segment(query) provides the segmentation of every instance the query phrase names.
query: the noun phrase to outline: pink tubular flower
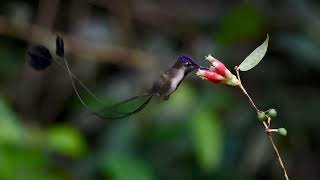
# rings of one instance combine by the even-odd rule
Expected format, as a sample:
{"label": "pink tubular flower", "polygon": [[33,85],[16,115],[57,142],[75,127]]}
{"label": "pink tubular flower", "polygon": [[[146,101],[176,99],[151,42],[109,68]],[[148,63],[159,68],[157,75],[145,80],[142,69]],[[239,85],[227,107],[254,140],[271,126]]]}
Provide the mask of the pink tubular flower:
{"label": "pink tubular flower", "polygon": [[236,76],[231,73],[226,67],[223,63],[218,60],[210,55],[209,55],[205,58],[213,65],[209,67],[211,69],[201,68],[197,71],[197,75],[201,78],[216,83],[224,83],[229,85],[236,86],[240,83]]}
{"label": "pink tubular flower", "polygon": [[220,83],[224,81],[225,79],[226,78],[221,75],[213,71],[205,69],[200,69],[197,71],[197,75],[203,79],[206,80],[208,80],[215,83]]}
{"label": "pink tubular flower", "polygon": [[230,78],[231,78],[232,74],[226,67],[223,63],[209,54],[210,55],[206,56],[206,60],[208,60],[212,65],[213,66],[209,69],[211,69],[219,74],[220,74],[225,77]]}

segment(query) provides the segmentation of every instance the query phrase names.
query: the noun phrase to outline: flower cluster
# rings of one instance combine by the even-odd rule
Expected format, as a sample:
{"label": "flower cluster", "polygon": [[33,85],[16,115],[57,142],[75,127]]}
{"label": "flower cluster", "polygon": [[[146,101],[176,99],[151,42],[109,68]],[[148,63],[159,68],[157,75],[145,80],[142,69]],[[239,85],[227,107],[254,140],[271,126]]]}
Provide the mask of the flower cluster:
{"label": "flower cluster", "polygon": [[197,71],[197,75],[201,78],[215,83],[224,83],[233,86],[238,86],[240,82],[236,77],[236,76],[231,73],[222,62],[215,58],[210,55],[209,54],[206,58],[211,64],[210,68],[209,69],[205,68],[201,68]]}

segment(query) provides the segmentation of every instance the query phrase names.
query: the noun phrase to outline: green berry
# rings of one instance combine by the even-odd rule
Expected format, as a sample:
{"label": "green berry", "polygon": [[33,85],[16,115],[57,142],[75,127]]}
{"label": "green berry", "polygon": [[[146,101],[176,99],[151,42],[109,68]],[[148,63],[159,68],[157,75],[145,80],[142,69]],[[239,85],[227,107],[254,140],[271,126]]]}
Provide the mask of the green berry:
{"label": "green berry", "polygon": [[257,117],[259,121],[263,121],[267,118],[265,112],[259,112],[257,115]]}
{"label": "green berry", "polygon": [[274,109],[270,109],[266,112],[269,117],[274,118],[277,116],[277,111]]}
{"label": "green berry", "polygon": [[287,134],[287,130],[284,128],[279,128],[278,131],[279,134],[283,136],[286,136]]}

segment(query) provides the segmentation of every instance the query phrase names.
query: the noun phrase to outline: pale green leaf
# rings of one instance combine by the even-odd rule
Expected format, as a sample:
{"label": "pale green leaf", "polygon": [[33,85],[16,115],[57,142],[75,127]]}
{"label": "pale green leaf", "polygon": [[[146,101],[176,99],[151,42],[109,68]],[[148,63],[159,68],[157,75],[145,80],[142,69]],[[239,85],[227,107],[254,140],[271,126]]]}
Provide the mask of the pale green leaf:
{"label": "pale green leaf", "polygon": [[222,128],[219,120],[217,116],[214,112],[209,113],[209,111],[204,110],[200,110],[196,112],[191,121],[191,130],[193,143],[196,155],[200,165],[204,171],[208,172],[214,170],[218,168],[220,164],[222,159],[223,145]]}
{"label": "pale green leaf", "polygon": [[25,130],[19,120],[15,113],[12,110],[9,103],[2,97],[0,97],[0,144],[4,143],[13,144],[21,144],[24,142],[23,137]]}
{"label": "pale green leaf", "polygon": [[267,34],[267,37],[265,41],[258,47],[248,56],[246,58],[239,66],[239,69],[242,71],[247,71],[251,69],[257,65],[262,59],[264,57],[268,47],[269,36]]}
{"label": "pale green leaf", "polygon": [[233,7],[235,8],[229,8],[224,12],[224,16],[222,20],[219,24],[216,29],[217,30],[215,36],[220,43],[227,45],[231,45],[238,42],[241,42],[242,40],[254,38],[258,37],[265,29],[266,19],[264,14],[251,4],[246,3]]}
{"label": "pale green leaf", "polygon": [[73,157],[78,157],[84,154],[86,150],[86,144],[84,138],[80,132],[75,128],[71,126],[67,125],[59,125],[48,129],[47,134],[48,132],[46,141],[48,146],[50,149],[63,154]]}

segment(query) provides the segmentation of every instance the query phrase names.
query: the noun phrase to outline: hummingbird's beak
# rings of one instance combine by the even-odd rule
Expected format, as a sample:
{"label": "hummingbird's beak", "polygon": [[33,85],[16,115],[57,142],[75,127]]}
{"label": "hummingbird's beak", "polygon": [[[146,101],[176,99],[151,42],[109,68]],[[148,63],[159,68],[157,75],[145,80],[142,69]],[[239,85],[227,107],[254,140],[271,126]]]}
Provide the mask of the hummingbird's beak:
{"label": "hummingbird's beak", "polygon": [[200,65],[197,64],[192,62],[192,66],[189,67],[192,71],[200,68]]}
{"label": "hummingbird's beak", "polygon": [[202,67],[202,66],[198,68],[201,70],[208,70],[210,69],[206,67]]}

